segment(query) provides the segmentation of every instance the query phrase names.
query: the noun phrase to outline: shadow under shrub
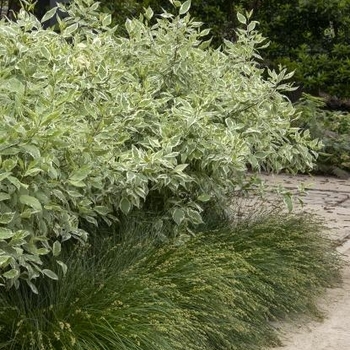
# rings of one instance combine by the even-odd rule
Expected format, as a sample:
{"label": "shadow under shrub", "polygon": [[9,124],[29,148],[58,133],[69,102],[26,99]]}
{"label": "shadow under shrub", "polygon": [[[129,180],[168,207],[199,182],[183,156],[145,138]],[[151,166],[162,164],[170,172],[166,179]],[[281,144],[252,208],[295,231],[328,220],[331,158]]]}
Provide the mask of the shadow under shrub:
{"label": "shadow under shrub", "polygon": [[147,239],[141,240],[138,234],[124,235],[130,238],[116,244],[109,238],[100,242],[100,249],[78,248],[66,258],[69,268],[65,277],[61,276],[61,281],[41,280],[38,285],[39,295],[35,295],[22,284],[19,290],[9,293],[2,291],[0,298],[0,349],[16,350],[59,349],[82,349],[87,350],[108,349],[245,349],[256,349],[278,343],[277,335],[269,321],[282,318],[293,312],[315,312],[314,297],[325,287],[331,285],[339,274],[339,259],[330,242],[320,234],[322,227],[311,216],[279,215],[258,217],[254,221],[241,223],[235,227],[228,226],[219,229],[200,233],[195,237],[186,241],[156,247]]}

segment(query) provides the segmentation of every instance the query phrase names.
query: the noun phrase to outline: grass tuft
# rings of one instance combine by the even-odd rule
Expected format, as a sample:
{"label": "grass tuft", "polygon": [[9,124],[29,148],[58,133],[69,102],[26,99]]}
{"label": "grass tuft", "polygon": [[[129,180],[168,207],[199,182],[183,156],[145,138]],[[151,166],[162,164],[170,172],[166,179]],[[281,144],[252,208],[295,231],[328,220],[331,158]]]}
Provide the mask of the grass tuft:
{"label": "grass tuft", "polygon": [[333,284],[339,276],[340,260],[329,240],[320,234],[322,228],[313,217],[305,215],[280,214],[259,217],[249,223],[243,221],[234,227],[227,225],[200,233],[194,238],[180,244],[154,244],[150,238],[134,240],[142,235],[128,234],[118,243],[109,238],[97,238],[90,248],[77,246],[72,253],[65,252],[69,270],[65,277],[61,276],[61,281],[42,280],[39,285],[39,295],[32,294],[22,285],[19,290],[0,294],[0,349],[13,350],[115,350],[163,350],[186,349],[191,350],[222,349],[251,350],[278,344],[278,336],[269,321],[283,318],[295,312],[315,313],[315,298],[324,288]]}

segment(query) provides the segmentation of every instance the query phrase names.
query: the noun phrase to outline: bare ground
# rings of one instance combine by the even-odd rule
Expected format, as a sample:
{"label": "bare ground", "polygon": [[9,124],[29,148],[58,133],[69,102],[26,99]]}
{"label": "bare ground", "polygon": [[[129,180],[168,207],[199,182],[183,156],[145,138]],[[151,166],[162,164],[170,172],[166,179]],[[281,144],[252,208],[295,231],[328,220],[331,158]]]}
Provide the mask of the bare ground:
{"label": "bare ground", "polygon": [[304,205],[295,209],[315,213],[324,219],[329,229],[328,233],[336,242],[338,246],[338,251],[342,253],[347,263],[343,270],[343,282],[339,288],[329,289],[326,294],[318,303],[326,318],[321,322],[306,320],[302,318],[286,324],[279,325],[283,346],[274,349],[279,350],[350,350],[350,180],[343,180],[332,178],[318,177],[277,175],[279,176],[263,176],[267,183],[274,186],[280,183],[292,192],[303,182],[307,184],[308,189],[306,194],[303,198]]}

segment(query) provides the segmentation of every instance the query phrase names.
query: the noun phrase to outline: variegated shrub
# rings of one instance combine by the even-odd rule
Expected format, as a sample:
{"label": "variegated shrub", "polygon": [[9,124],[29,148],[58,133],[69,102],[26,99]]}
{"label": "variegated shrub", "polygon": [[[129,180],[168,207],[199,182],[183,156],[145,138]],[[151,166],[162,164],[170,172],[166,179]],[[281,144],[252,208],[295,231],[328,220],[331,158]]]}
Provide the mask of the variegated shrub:
{"label": "variegated shrub", "polygon": [[[246,175],[247,169],[277,171],[288,169],[294,172],[312,167],[317,143],[289,123],[296,115],[293,106],[279,91],[289,87],[282,82],[292,76],[284,71],[265,74],[259,66],[258,48],[264,46],[264,39],[255,29],[256,23],[247,21],[249,16],[238,15],[243,28],[238,30],[237,43],[226,42],[224,47],[216,50],[210,48],[210,43],[200,40],[209,34],[187,14],[191,3],[173,1],[178,14],[163,13],[155,16],[148,8],[143,17],[126,21],[127,37],[117,36],[109,15],[100,13],[94,0],[74,1],[65,19],[59,19],[55,28],[45,30],[35,17],[22,10],[16,23],[0,20],[0,284],[6,287],[19,286],[20,280],[25,280],[35,293],[34,279],[45,275],[56,280],[57,274],[45,267],[43,256],[50,254],[59,257],[61,243],[73,237],[85,241],[90,233],[82,229],[81,222],[87,222],[96,226],[101,222],[112,224],[135,208],[160,211],[164,220],[172,220],[180,227],[201,222],[201,203],[212,200],[224,200],[235,187],[245,185],[249,181]],[[56,14],[52,9],[41,21],[46,21]],[[64,262],[57,262],[66,270]]]}

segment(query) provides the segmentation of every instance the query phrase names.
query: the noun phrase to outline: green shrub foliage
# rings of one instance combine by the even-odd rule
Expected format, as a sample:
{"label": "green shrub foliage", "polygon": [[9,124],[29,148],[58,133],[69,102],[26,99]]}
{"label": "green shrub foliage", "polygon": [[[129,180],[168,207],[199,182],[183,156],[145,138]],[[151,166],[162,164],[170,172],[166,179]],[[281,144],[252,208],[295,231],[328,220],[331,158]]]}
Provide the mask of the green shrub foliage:
{"label": "green shrub foliage", "polygon": [[[271,44],[267,52],[267,56],[275,65],[281,63],[291,69],[296,70],[295,79],[309,92],[315,94],[323,92],[340,97],[350,97],[349,80],[350,65],[348,58],[350,52],[349,29],[350,19],[349,15],[350,5],[350,0],[291,0],[285,1],[279,0],[257,2],[255,14],[261,25],[261,31],[271,39]],[[245,0],[246,4],[250,2]]]}
{"label": "green shrub foliage", "polygon": [[[65,19],[59,20],[55,29],[43,30],[41,23],[32,15],[21,10],[17,22],[0,21],[0,190],[0,283],[6,287],[17,286],[22,278],[36,291],[32,280],[40,276],[56,279],[57,275],[42,263],[46,254],[60,255],[61,243],[72,238],[85,241],[89,232],[81,228],[87,223],[96,227],[101,221],[109,225],[138,207],[161,212],[164,220],[172,220],[179,226],[201,223],[201,203],[214,199],[221,201],[234,187],[245,185],[247,167],[257,171],[304,170],[312,166],[317,143],[289,123],[295,112],[293,106],[280,94],[280,90],[289,88],[283,81],[291,76],[284,69],[279,72],[269,71],[269,79],[262,79],[263,72],[256,63],[259,58],[257,50],[265,41],[255,29],[256,23],[239,14],[244,29],[240,29],[237,43],[226,42],[222,49],[214,50],[200,39],[208,34],[207,30],[201,31],[199,23],[192,20],[188,13],[190,1],[178,5],[177,17],[165,12],[150,26],[153,11],[149,8],[141,18],[126,21],[127,37],[115,36],[116,28],[110,27],[111,16],[98,12],[96,3],[88,0],[74,2]],[[56,14],[54,8],[43,17],[42,23]],[[67,266],[58,261],[64,270]]]}
{"label": "green shrub foliage", "polygon": [[[294,78],[309,93],[317,94],[321,91],[340,97],[350,97],[349,80],[350,65],[348,59],[350,52],[349,30],[350,26],[350,0],[271,0],[267,1],[253,0],[193,0],[192,12],[195,17],[204,22],[207,27],[212,29],[213,39],[213,44],[217,46],[222,43],[223,39],[236,40],[235,31],[238,25],[235,15],[235,11],[254,10],[254,18],[260,23],[263,35],[268,37],[271,42],[270,46],[264,53],[265,64],[276,68],[280,63],[286,66],[291,70],[297,70]],[[116,1],[101,0],[104,8],[112,12],[114,20],[121,24],[126,16],[131,14],[136,16],[145,7],[151,6],[158,14],[162,7],[167,8],[171,7],[168,0]]]}
{"label": "green shrub foliage", "polygon": [[330,111],[325,108],[325,103],[322,99],[310,96],[305,94],[295,107],[300,113],[300,117],[296,121],[296,125],[302,128],[307,128],[313,137],[318,138],[322,141],[323,147],[319,154],[317,161],[317,165],[314,170],[321,173],[332,174],[342,178],[350,178],[350,114],[338,111]]}

